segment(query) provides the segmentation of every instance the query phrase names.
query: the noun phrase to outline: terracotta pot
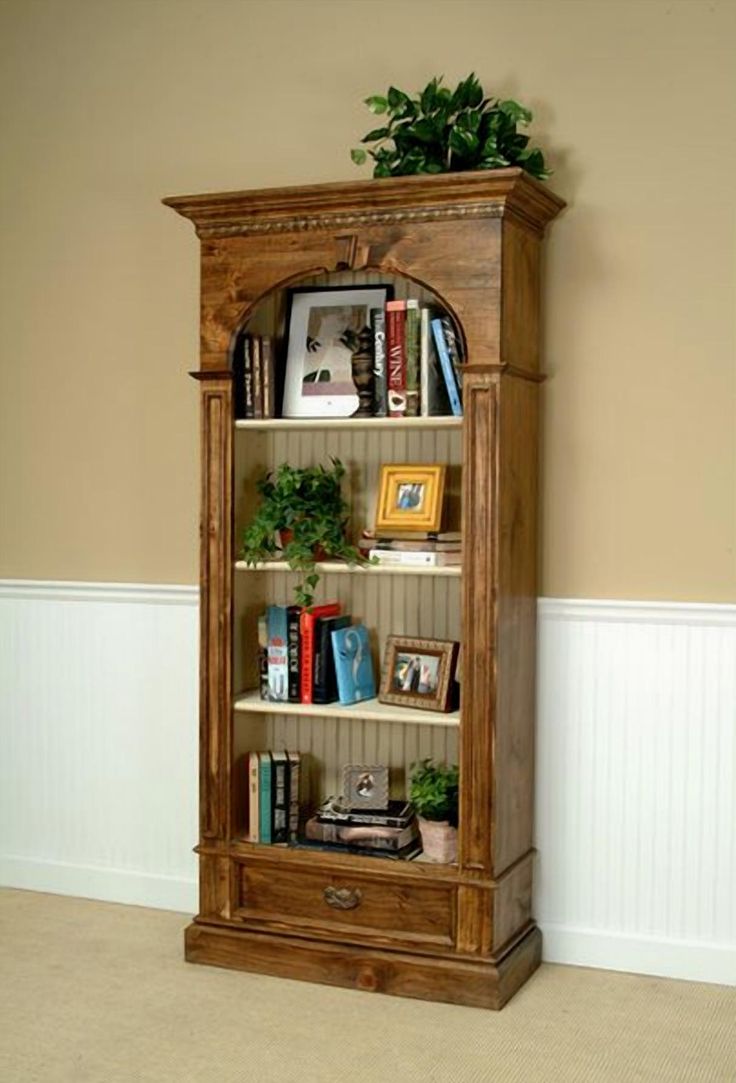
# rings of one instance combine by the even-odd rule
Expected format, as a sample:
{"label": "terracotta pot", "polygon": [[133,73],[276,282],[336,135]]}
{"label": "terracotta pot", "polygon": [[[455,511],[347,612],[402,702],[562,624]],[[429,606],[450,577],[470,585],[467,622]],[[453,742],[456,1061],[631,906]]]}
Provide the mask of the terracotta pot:
{"label": "terracotta pot", "polygon": [[457,861],[457,828],[452,826],[446,821],[439,822],[426,820],[417,816],[424,853],[428,860],[439,863],[448,864]]}
{"label": "terracotta pot", "polygon": [[[285,548],[293,538],[293,531],[289,529],[282,529],[278,531],[279,538],[279,542],[281,549]],[[324,561],[328,559],[328,557],[322,547],[318,547],[314,553],[314,557],[315,561]]]}

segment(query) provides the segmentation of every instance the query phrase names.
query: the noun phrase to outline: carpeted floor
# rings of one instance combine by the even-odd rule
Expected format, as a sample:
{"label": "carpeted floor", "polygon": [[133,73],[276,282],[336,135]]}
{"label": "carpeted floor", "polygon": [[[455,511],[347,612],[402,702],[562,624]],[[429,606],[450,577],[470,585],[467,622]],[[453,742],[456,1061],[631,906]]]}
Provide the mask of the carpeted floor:
{"label": "carpeted floor", "polygon": [[188,919],[179,914],[5,889],[0,892],[0,1079],[5,1083],[130,1083],[349,1083],[551,1083],[736,1081],[736,989],[545,965],[501,1013],[380,996],[185,964],[182,959],[182,930]]}

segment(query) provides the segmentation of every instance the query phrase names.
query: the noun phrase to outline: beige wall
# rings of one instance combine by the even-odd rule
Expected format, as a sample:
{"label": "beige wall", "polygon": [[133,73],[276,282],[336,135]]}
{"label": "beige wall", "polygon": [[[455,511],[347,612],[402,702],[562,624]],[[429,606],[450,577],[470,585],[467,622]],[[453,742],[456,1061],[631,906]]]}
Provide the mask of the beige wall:
{"label": "beige wall", "polygon": [[8,0],[0,6],[3,216],[0,421],[0,577],[190,583],[196,579],[197,389],[185,373],[196,365],[198,248],[191,226],[158,203],[162,195],[353,178],[362,175],[349,161],[348,149],[371,124],[361,99],[393,82],[412,90],[437,71],[453,81],[473,68],[489,90],[520,98],[537,112],[534,130],[557,170],[552,185],[571,205],[551,231],[547,256],[544,505],[544,594],[559,596],[735,601],[736,483],[734,192],[736,171],[736,4],[722,2],[519,0],[504,2],[241,0]]}

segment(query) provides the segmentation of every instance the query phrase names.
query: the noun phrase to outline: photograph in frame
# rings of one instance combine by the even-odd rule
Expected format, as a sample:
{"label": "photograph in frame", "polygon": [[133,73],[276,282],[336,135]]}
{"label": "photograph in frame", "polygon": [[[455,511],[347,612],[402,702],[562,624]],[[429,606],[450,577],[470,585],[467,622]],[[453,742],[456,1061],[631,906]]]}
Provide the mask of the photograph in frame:
{"label": "photograph in frame", "polygon": [[358,351],[361,334],[371,329],[370,309],[383,307],[393,296],[393,288],[389,283],[355,288],[333,287],[301,287],[288,290],[287,349],[282,415],[286,418],[316,418],[349,417],[357,413],[360,405],[352,357]]}
{"label": "photograph in frame", "polygon": [[381,765],[348,764],[343,767],[343,785],[345,802],[348,808],[354,809],[387,810],[389,800],[389,770],[387,766]]}
{"label": "photograph in frame", "polygon": [[459,645],[456,641],[431,639],[422,639],[393,635],[387,638],[379,701],[390,704],[442,712],[452,711],[455,705],[456,669]]}
{"label": "photograph in frame", "polygon": [[441,530],[445,486],[446,468],[443,464],[384,464],[381,468],[375,527],[377,532],[393,530],[431,532]]}

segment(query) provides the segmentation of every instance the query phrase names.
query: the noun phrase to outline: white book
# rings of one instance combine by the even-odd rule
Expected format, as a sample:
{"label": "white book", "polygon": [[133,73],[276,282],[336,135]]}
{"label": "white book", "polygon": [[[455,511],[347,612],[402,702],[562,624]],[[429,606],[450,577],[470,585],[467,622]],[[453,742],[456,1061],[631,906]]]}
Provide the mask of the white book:
{"label": "white book", "polygon": [[377,558],[379,563],[384,564],[414,566],[432,566],[436,567],[462,564],[462,556],[460,551],[447,552],[371,549],[368,556]]}

